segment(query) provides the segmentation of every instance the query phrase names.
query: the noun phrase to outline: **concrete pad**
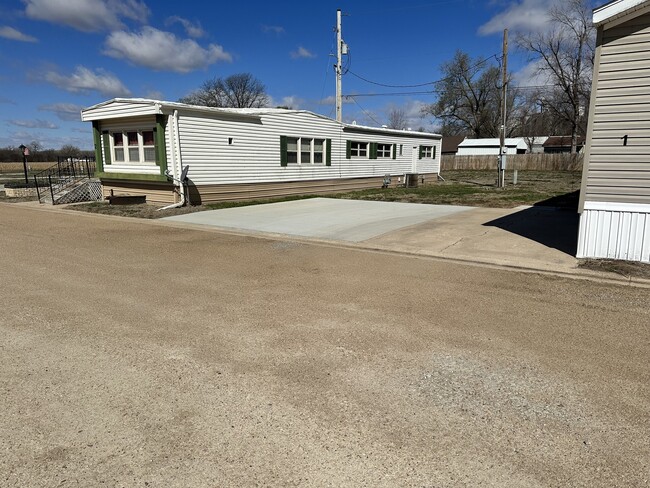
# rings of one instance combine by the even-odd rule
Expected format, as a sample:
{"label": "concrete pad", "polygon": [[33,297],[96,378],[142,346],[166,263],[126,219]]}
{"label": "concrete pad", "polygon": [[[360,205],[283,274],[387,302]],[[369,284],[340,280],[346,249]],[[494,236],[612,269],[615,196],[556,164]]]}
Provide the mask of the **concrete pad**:
{"label": "concrete pad", "polygon": [[553,271],[570,272],[576,268],[578,262],[575,257],[578,225],[578,214],[574,211],[551,207],[523,206],[513,209],[475,208],[463,213],[462,217],[448,216],[402,229],[368,240],[363,244],[379,249],[495,264]]}
{"label": "concrete pad", "polygon": [[350,200],[321,198],[316,198],[270,204],[215,210],[168,217],[164,220],[235,229],[350,242],[360,242],[391,232],[435,219],[446,217],[472,209],[472,207]]}

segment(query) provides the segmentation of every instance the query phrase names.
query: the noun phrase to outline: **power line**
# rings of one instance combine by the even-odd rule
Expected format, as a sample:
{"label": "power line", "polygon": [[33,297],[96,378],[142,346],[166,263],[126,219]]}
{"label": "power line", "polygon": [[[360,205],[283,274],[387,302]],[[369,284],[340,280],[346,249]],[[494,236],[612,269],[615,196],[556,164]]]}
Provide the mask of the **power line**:
{"label": "power line", "polygon": [[434,90],[429,91],[421,91],[403,92],[399,92],[377,93],[353,94],[343,95],[344,98],[349,99],[353,99],[353,101],[355,97],[366,97],[389,96],[397,96],[417,94],[434,94],[438,92]]}
{"label": "power line", "polygon": [[[368,83],[379,86],[391,88],[416,88],[431,85],[435,85],[439,83],[448,79],[453,78],[453,76],[449,76],[436,80],[419,84],[403,85],[396,85],[377,82],[366,78],[353,72],[348,69],[346,73],[352,74],[354,76]],[[483,59],[474,65],[469,67],[468,70],[474,69],[483,65],[493,58],[498,60],[498,54],[494,54],[484,59]]]}
{"label": "power line", "polygon": [[379,122],[369,113],[353,98],[352,97],[353,102],[361,109],[363,113],[379,126],[383,125]]}

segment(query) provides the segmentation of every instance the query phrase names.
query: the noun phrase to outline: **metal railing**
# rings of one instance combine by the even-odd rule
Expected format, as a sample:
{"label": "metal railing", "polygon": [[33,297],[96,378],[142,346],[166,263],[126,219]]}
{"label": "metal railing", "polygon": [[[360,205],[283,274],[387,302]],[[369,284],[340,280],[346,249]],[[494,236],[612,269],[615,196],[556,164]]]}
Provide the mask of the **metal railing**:
{"label": "metal railing", "polygon": [[36,189],[39,202],[42,203],[50,199],[52,204],[56,204],[56,197],[78,184],[79,180],[88,180],[93,178],[95,173],[95,163],[94,158],[78,158],[68,157],[66,158],[58,157],[56,164],[45,170],[33,175],[34,184]]}

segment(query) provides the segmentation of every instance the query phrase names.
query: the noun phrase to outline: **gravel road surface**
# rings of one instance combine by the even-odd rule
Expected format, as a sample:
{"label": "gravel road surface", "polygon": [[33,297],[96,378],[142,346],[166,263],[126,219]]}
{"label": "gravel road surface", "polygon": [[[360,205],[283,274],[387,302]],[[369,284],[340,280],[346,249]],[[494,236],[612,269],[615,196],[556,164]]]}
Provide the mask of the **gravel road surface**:
{"label": "gravel road surface", "polygon": [[559,486],[612,487],[648,486],[650,473],[650,291],[645,289],[441,262],[423,258],[177,228],[155,223],[78,213],[35,210],[18,205],[0,204],[0,281],[2,285],[0,320],[0,487],[114,486],[119,487],[335,486],[402,487]]}

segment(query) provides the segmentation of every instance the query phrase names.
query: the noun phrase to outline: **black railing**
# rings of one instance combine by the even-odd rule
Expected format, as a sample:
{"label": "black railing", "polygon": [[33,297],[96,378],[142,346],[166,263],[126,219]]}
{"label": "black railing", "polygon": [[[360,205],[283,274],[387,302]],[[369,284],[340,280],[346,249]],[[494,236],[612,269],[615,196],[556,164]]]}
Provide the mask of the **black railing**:
{"label": "black railing", "polygon": [[58,157],[56,164],[43,171],[33,175],[34,184],[36,188],[38,198],[41,203],[49,198],[54,205],[56,201],[56,197],[66,190],[74,185],[80,180],[93,178],[95,173],[95,163],[94,158],[78,158],[68,157],[66,158]]}

